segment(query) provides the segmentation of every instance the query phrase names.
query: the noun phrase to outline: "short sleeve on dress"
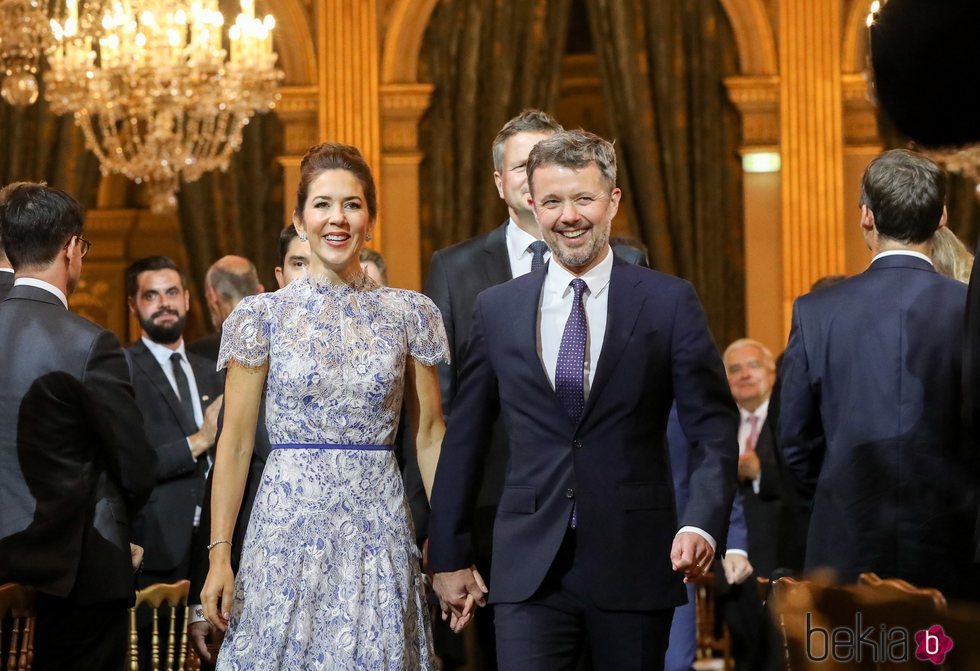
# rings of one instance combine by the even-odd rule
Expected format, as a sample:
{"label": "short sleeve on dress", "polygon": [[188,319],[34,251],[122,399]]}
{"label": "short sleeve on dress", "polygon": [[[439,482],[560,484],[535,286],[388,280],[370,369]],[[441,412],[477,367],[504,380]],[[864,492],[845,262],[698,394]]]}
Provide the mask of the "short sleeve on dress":
{"label": "short sleeve on dress", "polygon": [[450,359],[448,340],[440,311],[429,298],[416,292],[406,291],[405,294],[408,304],[405,316],[405,324],[409,353],[413,358],[426,365],[434,365],[438,363],[449,363]]}
{"label": "short sleeve on dress", "polygon": [[221,343],[218,358],[217,369],[222,370],[232,359],[243,366],[252,368],[260,366],[265,363],[268,357],[270,345],[270,327],[266,302],[262,294],[245,297],[226,319],[223,325]]}

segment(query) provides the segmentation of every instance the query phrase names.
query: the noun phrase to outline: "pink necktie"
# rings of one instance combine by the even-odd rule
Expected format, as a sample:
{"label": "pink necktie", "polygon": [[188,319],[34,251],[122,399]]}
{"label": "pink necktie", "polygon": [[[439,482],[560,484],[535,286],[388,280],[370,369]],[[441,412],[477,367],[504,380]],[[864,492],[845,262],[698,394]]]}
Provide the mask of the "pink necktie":
{"label": "pink necktie", "polygon": [[759,417],[753,414],[748,416],[747,421],[750,423],[751,427],[750,433],[746,441],[745,448],[745,452],[750,452],[755,450],[756,445],[759,435]]}

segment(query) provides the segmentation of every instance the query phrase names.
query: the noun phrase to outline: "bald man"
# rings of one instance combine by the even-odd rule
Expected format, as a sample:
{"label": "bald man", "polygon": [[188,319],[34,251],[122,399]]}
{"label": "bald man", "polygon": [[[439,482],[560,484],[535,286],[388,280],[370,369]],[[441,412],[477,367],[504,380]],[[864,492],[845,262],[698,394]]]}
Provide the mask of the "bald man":
{"label": "bald man", "polygon": [[215,332],[199,339],[187,346],[188,351],[207,358],[213,361],[217,361],[221,337],[221,329],[225,319],[244,297],[264,292],[264,287],[259,281],[255,266],[249,259],[234,255],[227,255],[216,261],[209,269],[206,275],[205,296],[210,316]]}

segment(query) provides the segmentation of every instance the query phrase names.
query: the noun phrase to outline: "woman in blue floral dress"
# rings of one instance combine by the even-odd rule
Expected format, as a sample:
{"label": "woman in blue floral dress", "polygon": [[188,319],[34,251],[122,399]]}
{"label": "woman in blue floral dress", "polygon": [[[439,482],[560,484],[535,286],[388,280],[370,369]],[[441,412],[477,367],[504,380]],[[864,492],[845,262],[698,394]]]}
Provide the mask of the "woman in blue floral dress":
{"label": "woman in blue floral dress", "polygon": [[[275,292],[244,299],[224,324],[219,366],[227,365],[224,426],[217,450],[209,574],[201,596],[207,620],[227,633],[217,660],[217,669],[427,670],[436,668],[424,590],[409,511],[392,446],[404,396],[417,433],[418,460],[426,490],[430,490],[444,430],[435,364],[448,358],[447,342],[439,311],[429,299],[415,292],[381,287],[362,273],[358,254],[371,233],[376,214],[376,194],[372,176],[357,148],[324,143],[309,150],[304,158],[293,222],[302,239],[309,239],[312,253],[308,277]],[[266,394],[267,425],[272,447],[251,517],[237,579],[231,574],[229,544],[250,458],[259,401]]]}

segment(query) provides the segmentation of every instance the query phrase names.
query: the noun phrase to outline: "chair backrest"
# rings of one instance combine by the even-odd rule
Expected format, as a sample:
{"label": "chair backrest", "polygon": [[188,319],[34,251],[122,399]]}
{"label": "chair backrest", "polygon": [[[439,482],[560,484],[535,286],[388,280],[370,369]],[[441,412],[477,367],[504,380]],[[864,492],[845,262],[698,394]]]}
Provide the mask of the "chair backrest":
{"label": "chair backrest", "polygon": [[[186,671],[187,651],[187,602],[190,584],[189,580],[182,580],[172,584],[154,584],[137,592],[135,606],[130,609],[130,671],[139,671],[138,656],[138,639],[136,621],[136,610],[141,607],[152,607],[152,671]],[[161,660],[160,619],[160,609],[163,604],[169,605],[169,624],[167,628],[165,652]],[[179,611],[181,624],[179,640],[175,641]],[[179,651],[176,668],[174,652]]]}
{"label": "chair backrest", "polygon": [[915,633],[940,622],[946,610],[946,600],[938,590],[917,588],[904,581],[894,579],[884,580],[873,574],[863,574],[858,584],[838,585],[817,581],[798,581],[791,578],[781,578],[773,584],[773,602],[778,624],[783,633],[788,667],[791,671],[851,671],[905,669],[910,662],[915,662]]}
{"label": "chair backrest", "polygon": [[[5,668],[11,671],[28,671],[32,668],[33,654],[34,628],[36,615],[35,606],[35,594],[32,588],[13,583],[0,584],[0,643],[9,639],[9,650],[0,650],[0,667],[6,662]],[[10,632],[4,632],[4,625],[10,622]]]}
{"label": "chair backrest", "polygon": [[708,572],[695,579],[696,647],[694,669],[720,669],[724,671],[730,671],[735,667],[731,651],[731,640],[727,626],[719,621],[716,607],[715,582],[716,578],[714,572]]}

